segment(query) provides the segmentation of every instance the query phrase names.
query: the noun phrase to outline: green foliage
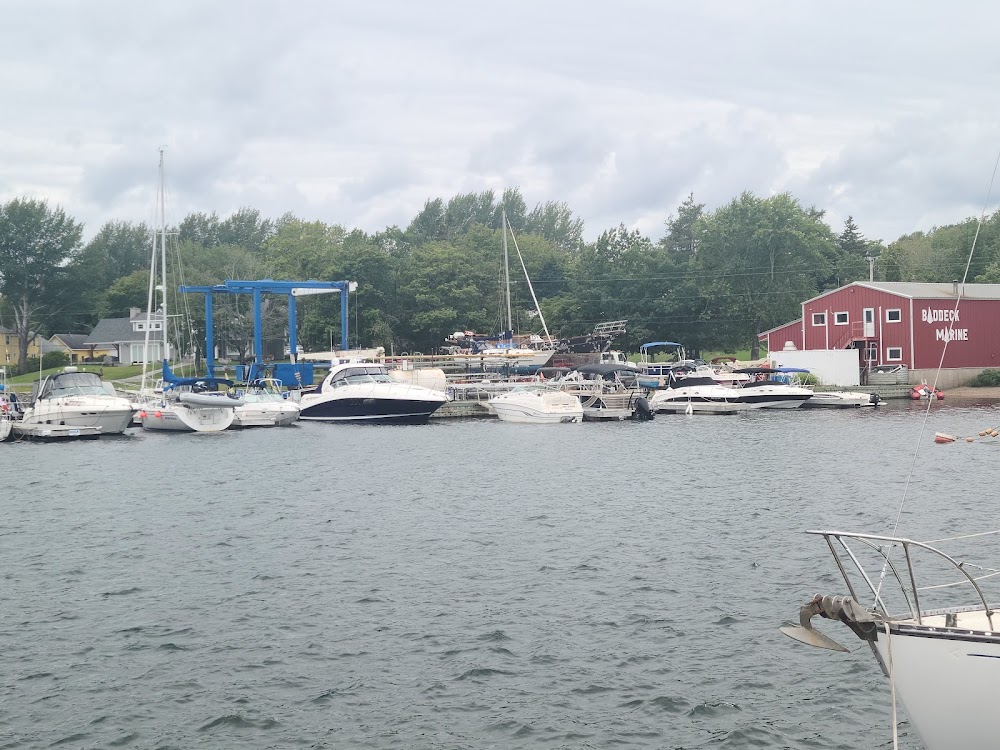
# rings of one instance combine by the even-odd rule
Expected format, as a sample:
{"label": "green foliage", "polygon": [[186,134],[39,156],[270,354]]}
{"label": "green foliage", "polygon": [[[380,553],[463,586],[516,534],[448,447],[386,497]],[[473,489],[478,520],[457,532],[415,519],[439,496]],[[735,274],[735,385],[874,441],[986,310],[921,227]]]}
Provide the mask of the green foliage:
{"label": "green foliage", "polygon": [[[62,368],[69,364],[70,358],[66,352],[60,351],[52,351],[44,354],[41,359],[41,369],[45,370],[53,368]],[[39,361],[38,357],[28,357],[24,373],[37,373],[39,369]]]}
{"label": "green foliage", "polygon": [[966,384],[971,387],[996,387],[1000,386],[1000,370],[996,369],[986,369]]}

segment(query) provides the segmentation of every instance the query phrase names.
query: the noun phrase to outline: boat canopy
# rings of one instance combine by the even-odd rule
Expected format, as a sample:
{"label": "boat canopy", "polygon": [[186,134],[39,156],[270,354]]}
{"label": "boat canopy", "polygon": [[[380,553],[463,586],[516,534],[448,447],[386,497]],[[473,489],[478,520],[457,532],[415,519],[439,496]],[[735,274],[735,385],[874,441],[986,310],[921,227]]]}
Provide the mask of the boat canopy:
{"label": "boat canopy", "polygon": [[171,388],[178,386],[190,386],[203,385],[209,387],[216,387],[221,384],[231,387],[234,386],[234,381],[228,379],[203,376],[188,377],[186,378],[175,375],[168,364],[167,360],[163,360],[163,372],[162,377],[164,384]]}
{"label": "boat canopy", "polygon": [[650,348],[657,347],[680,347],[684,345],[674,342],[664,341],[659,342],[650,342],[640,345],[640,350],[646,350]]}
{"label": "boat canopy", "polygon": [[750,375],[761,374],[786,373],[810,373],[808,369],[789,367],[780,367],[776,368],[762,367],[752,367],[733,370],[732,372],[738,374],[746,374]]}

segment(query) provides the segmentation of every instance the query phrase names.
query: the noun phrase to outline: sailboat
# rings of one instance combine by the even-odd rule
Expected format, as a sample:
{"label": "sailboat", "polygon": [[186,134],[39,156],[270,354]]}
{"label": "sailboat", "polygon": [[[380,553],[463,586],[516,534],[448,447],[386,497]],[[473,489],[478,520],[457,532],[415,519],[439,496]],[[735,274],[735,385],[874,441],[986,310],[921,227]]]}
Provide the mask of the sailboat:
{"label": "sailboat", "polygon": [[[502,215],[503,278],[502,291],[502,302],[505,306],[506,316],[504,321],[505,329],[497,337],[484,340],[472,338],[470,356],[456,360],[457,364],[479,366],[485,369],[508,369],[532,372],[547,364],[556,351],[524,263],[505,212]],[[515,340],[511,295],[508,236],[509,231],[533,301],[545,334],[544,338],[539,336],[532,337],[529,347]]]}
{"label": "sailboat", "polygon": [[[233,386],[232,380],[205,377],[183,378],[175,376],[169,365],[170,351],[168,324],[166,257],[166,233],[164,170],[164,153],[160,149],[158,201],[160,225],[153,242],[147,305],[141,390],[146,397],[137,414],[144,429],[161,431],[214,432],[227,429],[234,422],[234,409],[243,403],[217,391],[219,385]],[[146,391],[146,365],[149,359],[150,333],[159,319],[162,335],[162,385],[151,393]],[[161,302],[156,312],[153,307],[156,289],[161,291]],[[161,284],[156,286],[158,252]]]}
{"label": "sailboat", "polygon": [[[977,531],[934,540],[917,540],[897,533],[910,479],[908,477],[892,531],[888,535],[831,530],[813,530],[806,532],[823,539],[846,586],[846,595],[817,595],[800,607],[798,624],[779,628],[785,635],[810,646],[844,652],[849,650],[814,626],[814,618],[836,620],[867,645],[888,681],[892,707],[893,748],[898,748],[896,697],[906,709],[911,725],[927,750],[949,750],[956,747],[994,747],[1000,734],[1000,713],[996,709],[994,693],[1000,668],[1000,615],[995,598],[1000,568],[995,561],[1000,548],[1000,531]],[[957,320],[963,293],[957,292],[952,320]],[[945,336],[938,371],[939,375],[951,337]],[[917,445],[925,439],[926,414]],[[919,456],[914,451],[910,474]],[[975,249],[974,239],[968,262]]]}

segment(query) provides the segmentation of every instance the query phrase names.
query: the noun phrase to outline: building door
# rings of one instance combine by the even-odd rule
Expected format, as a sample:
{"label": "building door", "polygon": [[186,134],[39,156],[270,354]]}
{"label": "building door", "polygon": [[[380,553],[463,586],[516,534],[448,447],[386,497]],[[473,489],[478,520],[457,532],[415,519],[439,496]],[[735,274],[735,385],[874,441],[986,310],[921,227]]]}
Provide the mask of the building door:
{"label": "building door", "polygon": [[874,308],[865,308],[863,311],[863,336],[866,338],[873,338],[875,335],[875,312]]}

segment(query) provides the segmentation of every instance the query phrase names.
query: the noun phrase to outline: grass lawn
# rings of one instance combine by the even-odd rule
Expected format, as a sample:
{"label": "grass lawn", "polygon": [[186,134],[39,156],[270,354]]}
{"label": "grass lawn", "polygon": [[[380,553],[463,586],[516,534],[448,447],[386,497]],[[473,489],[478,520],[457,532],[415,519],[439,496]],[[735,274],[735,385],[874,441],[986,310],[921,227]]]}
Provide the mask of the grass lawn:
{"label": "grass lawn", "polygon": [[[111,383],[142,375],[142,365],[115,366],[108,366],[104,367],[94,364],[83,364],[75,366],[79,372],[89,372],[102,373],[103,379]],[[36,371],[22,375],[8,377],[7,382],[12,386],[19,386],[30,385],[39,379],[39,372]],[[152,375],[154,380],[160,376],[160,365],[158,364],[148,366],[147,373]],[[179,365],[173,368],[175,374],[186,375],[188,370],[192,369],[192,365]],[[62,371],[63,367],[45,369],[41,373],[42,377]]]}

